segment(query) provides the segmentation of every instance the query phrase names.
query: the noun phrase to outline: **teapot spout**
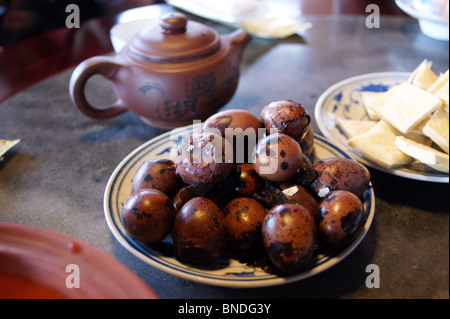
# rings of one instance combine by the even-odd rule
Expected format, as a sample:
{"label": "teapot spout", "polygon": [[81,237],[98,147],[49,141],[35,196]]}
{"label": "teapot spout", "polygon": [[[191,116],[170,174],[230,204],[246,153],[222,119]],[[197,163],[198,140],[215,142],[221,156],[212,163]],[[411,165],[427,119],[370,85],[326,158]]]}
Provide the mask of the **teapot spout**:
{"label": "teapot spout", "polygon": [[223,40],[227,41],[230,43],[230,47],[233,49],[237,49],[237,50],[242,52],[246,45],[250,42],[252,38],[247,32],[242,29],[239,29],[227,35],[223,35]]}

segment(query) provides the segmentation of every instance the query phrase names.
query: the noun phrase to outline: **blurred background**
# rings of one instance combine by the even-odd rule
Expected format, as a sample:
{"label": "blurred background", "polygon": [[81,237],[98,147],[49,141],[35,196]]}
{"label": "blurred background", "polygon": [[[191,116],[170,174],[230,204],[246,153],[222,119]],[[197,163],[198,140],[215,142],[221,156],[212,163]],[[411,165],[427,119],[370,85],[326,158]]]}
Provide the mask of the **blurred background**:
{"label": "blurred background", "polygon": [[79,6],[80,10],[80,22],[88,20],[97,17],[121,12],[131,8],[164,2],[157,0],[30,0],[0,0],[0,46],[4,46],[35,35],[54,29],[65,26],[65,21],[68,14],[65,10],[68,4],[75,4]]}

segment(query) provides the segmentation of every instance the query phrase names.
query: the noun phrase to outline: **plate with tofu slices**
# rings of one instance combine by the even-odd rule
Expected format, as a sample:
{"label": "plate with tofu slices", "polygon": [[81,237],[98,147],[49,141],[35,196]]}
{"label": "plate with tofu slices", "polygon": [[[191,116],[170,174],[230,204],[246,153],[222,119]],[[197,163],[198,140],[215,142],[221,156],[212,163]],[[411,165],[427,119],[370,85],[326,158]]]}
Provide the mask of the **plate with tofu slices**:
{"label": "plate with tofu slices", "polygon": [[318,99],[315,110],[315,119],[323,135],[347,150],[355,159],[368,166],[385,172],[407,178],[432,182],[449,183],[449,69],[437,73],[433,71],[431,62],[425,59],[413,72],[382,72],[359,75],[339,82],[327,89]]}

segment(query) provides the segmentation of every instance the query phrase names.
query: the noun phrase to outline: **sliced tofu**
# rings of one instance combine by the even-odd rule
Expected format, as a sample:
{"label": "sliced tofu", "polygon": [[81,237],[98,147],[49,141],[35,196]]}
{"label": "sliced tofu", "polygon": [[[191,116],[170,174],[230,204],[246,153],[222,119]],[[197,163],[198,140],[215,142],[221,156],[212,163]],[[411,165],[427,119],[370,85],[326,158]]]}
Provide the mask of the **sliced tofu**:
{"label": "sliced tofu", "polygon": [[423,68],[430,68],[430,70],[432,66],[432,62],[426,59],[424,59],[409,76],[408,83],[410,83],[412,84],[416,76],[420,73]]}
{"label": "sliced tofu", "polygon": [[336,123],[338,129],[348,137],[347,145],[359,152],[362,156],[384,168],[391,168],[411,164],[427,165],[437,170],[448,173],[449,133],[449,70],[437,76],[431,69],[432,63],[425,59],[410,75],[409,79],[405,82],[393,87],[386,92],[361,92],[362,103],[370,120],[360,120],[338,119]]}
{"label": "sliced tofu", "polygon": [[434,94],[440,98],[443,102],[444,106],[444,110],[449,113],[449,71],[448,69],[445,73],[441,74],[440,75],[439,77],[435,82],[428,90],[428,92]]}
{"label": "sliced tofu", "polygon": [[446,113],[447,111],[448,113],[449,99],[449,83],[448,81],[434,94],[441,99],[444,105]]}
{"label": "sliced tofu", "polygon": [[414,141],[401,136],[397,136],[395,142],[396,145],[399,149],[401,151],[422,163],[437,170],[444,172],[449,172],[449,155],[445,153],[436,150],[428,146],[418,143]]}
{"label": "sliced tofu", "polygon": [[361,97],[363,105],[370,120],[380,120],[380,116],[375,112],[373,110],[371,106],[372,102],[385,92],[361,91]]}
{"label": "sliced tofu", "polygon": [[368,131],[372,128],[377,124],[377,121],[365,121],[346,119],[338,118],[337,123],[337,125],[345,135],[349,138],[351,138],[355,136],[360,135]]}
{"label": "sliced tofu", "polygon": [[414,72],[413,70],[409,76],[408,82],[411,83],[415,80],[414,79],[419,72],[425,67],[431,68],[433,66],[433,62],[430,61],[426,59],[425,59],[415,68]]}
{"label": "sliced tofu", "polygon": [[373,101],[371,105],[373,110],[380,115],[383,119],[387,121],[401,132],[405,134],[409,132],[428,116],[436,110],[443,104],[441,99],[434,95],[418,87],[407,82],[405,82],[394,87]]}
{"label": "sliced tofu", "polygon": [[404,134],[399,131],[393,127],[389,125],[390,130],[397,136],[402,136],[406,138],[425,145],[431,146],[433,142],[430,138],[424,135],[423,132],[416,132],[412,131],[406,134]]}
{"label": "sliced tofu", "polygon": [[448,69],[445,73],[441,74],[440,75],[436,81],[427,89],[427,91],[433,94],[435,94],[446,84],[444,83],[448,83],[449,79],[449,71]]}
{"label": "sliced tofu", "polygon": [[426,124],[423,129],[423,133],[427,136],[447,153],[449,153],[449,113],[440,108],[435,112],[430,120]]}
{"label": "sliced tofu", "polygon": [[384,168],[391,168],[411,163],[414,159],[398,149],[395,143],[397,136],[396,132],[392,128],[386,121],[382,120],[377,123],[377,125],[365,133],[354,137],[347,141],[347,145],[348,145],[357,151],[366,158]]}
{"label": "sliced tofu", "polygon": [[411,82],[411,84],[415,85],[425,90],[427,90],[435,83],[438,78],[438,76],[431,70],[431,66],[430,66],[425,63],[420,65],[418,70]]}
{"label": "sliced tofu", "polygon": [[409,132],[417,134],[422,134],[423,136],[423,129],[428,122],[432,117],[432,115],[429,115],[417,125]]}

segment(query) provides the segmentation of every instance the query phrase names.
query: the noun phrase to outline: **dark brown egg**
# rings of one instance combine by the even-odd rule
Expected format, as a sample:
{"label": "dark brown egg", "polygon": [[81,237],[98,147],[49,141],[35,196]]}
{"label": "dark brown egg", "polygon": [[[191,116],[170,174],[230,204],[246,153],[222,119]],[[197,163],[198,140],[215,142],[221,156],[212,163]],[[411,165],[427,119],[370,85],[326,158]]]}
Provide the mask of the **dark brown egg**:
{"label": "dark brown egg", "polygon": [[315,247],[317,240],[317,231],[316,224],[313,217],[307,209],[300,205],[296,204],[284,204],[276,206],[269,211],[265,218],[262,229],[262,235],[264,247],[272,263],[279,269],[287,273],[298,273],[310,261],[314,253]]}
{"label": "dark brown egg", "polygon": [[293,177],[303,166],[303,154],[300,145],[291,137],[285,134],[278,133],[274,134],[271,134],[258,141],[252,156],[252,163],[257,173],[261,176],[269,180],[277,182],[286,181]]}
{"label": "dark brown egg", "polygon": [[240,109],[229,109],[217,113],[211,116],[203,123],[202,128],[203,130],[212,129],[218,129],[222,136],[225,137],[226,129],[240,129],[244,131],[250,128],[257,134],[259,128],[263,128],[263,125],[259,119],[255,115],[248,111]]}
{"label": "dark brown egg", "polygon": [[162,240],[169,234],[172,229],[174,220],[177,212],[173,203],[169,197],[160,191],[153,189],[144,189],[131,195],[126,201],[122,209],[122,221],[127,232],[131,237],[143,243],[148,244],[156,243]]}
{"label": "dark brown egg", "polygon": [[319,206],[319,209],[316,215],[316,219],[318,224],[318,231],[320,238],[330,245],[341,245],[352,241],[360,234],[364,226],[366,218],[365,210],[362,202],[356,195],[348,191],[331,191],[324,199]]}
{"label": "dark brown egg", "polygon": [[333,157],[320,160],[313,165],[314,170],[316,174],[316,178],[310,185],[312,191],[320,197],[324,197],[329,191],[340,190],[346,190],[350,191],[359,197],[362,195],[369,185],[370,181],[370,174],[367,168],[360,163],[352,159]]}
{"label": "dark brown egg", "polygon": [[263,221],[266,215],[266,210],[259,202],[254,199],[246,197],[239,197],[241,198],[236,198],[227,203],[223,210],[224,215],[225,215],[230,247],[234,250],[242,252],[260,247],[261,243],[261,230]]}
{"label": "dark brown egg", "polygon": [[272,102],[265,106],[262,111],[260,117],[265,126],[268,131],[268,134],[272,134],[271,129],[290,136],[297,140],[301,140],[305,133],[310,123],[310,117],[301,104],[288,100],[281,100]]}
{"label": "dark brown egg", "polygon": [[181,208],[186,202],[195,197],[203,197],[215,186],[211,184],[199,184],[201,183],[193,185],[189,185],[181,187],[174,197],[173,201],[178,211]]}
{"label": "dark brown egg", "polygon": [[210,132],[223,136],[227,141],[233,145],[234,154],[233,155],[233,159],[234,163],[248,163],[251,156],[251,152],[259,137],[264,135],[265,129],[261,121],[253,114],[246,110],[234,109],[222,111],[212,116],[205,121],[202,126],[203,131]]}
{"label": "dark brown egg", "polygon": [[235,188],[235,192],[237,196],[245,196],[250,197],[261,190],[264,185],[264,180],[258,174],[255,170],[254,166],[249,163],[244,163],[240,164],[236,164],[235,171],[233,174],[234,184]]}
{"label": "dark brown egg", "polygon": [[165,159],[144,161],[136,172],[133,179],[132,186],[132,191],[133,193],[146,188],[156,189],[164,193],[170,197],[174,196],[180,187],[178,179],[175,173],[175,166],[173,161]]}
{"label": "dark brown egg", "polygon": [[194,134],[184,138],[176,147],[174,161],[176,169],[176,174],[178,174],[186,184],[193,185],[200,183],[211,184],[220,183],[228,177],[234,169],[232,145],[220,136],[207,134]]}
{"label": "dark brown egg", "polygon": [[172,236],[176,253],[180,259],[197,264],[206,264],[221,256],[227,245],[227,230],[224,216],[220,208],[209,199],[202,197],[196,197],[185,203],[177,215],[174,224]]}
{"label": "dark brown egg", "polygon": [[319,204],[315,197],[304,187],[300,185],[289,182],[283,182],[278,186],[286,198],[286,203],[294,203],[299,204],[303,206],[314,216],[318,209]]}

